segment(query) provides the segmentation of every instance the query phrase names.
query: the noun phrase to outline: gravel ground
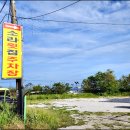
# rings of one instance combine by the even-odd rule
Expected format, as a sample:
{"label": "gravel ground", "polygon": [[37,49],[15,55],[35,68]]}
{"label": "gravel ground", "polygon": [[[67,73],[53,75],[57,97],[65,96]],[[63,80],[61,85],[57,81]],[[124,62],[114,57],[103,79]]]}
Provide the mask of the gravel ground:
{"label": "gravel ground", "polygon": [[[84,125],[68,126],[70,127],[63,128],[59,128],[59,130],[74,130],[81,129],[79,130],[92,129],[130,129],[130,99],[129,97],[125,98],[121,97],[122,98],[89,98],[71,99],[60,99],[52,101],[49,105],[42,104],[42,103],[34,105],[27,105],[30,107],[40,107],[47,108],[51,106],[62,108],[64,107],[69,110],[78,110],[79,112],[79,113],[71,115],[76,120],[80,120],[84,121]],[[101,114],[97,113],[95,112],[101,112]],[[92,112],[92,114],[89,114],[89,112]],[[86,112],[87,114],[84,113]],[[102,114],[103,111],[103,116]],[[80,114],[81,113],[83,114]]]}
{"label": "gravel ground", "polygon": [[[53,102],[53,105],[57,107],[63,107],[63,106],[69,109],[81,111],[79,112],[107,112],[107,114],[103,115],[82,115],[72,115],[75,119],[79,118],[83,120],[85,122],[84,125],[75,126],[71,126],[64,128],[59,128],[59,130],[73,130],[78,129],[82,130],[89,129],[111,129],[130,129],[130,117],[127,113],[126,115],[125,112],[130,112],[130,98],[93,98],[89,99],[70,99],[58,100]],[[124,112],[124,114],[114,115],[113,112]]]}
{"label": "gravel ground", "polygon": [[83,99],[79,98],[81,99],[67,99],[57,100],[53,102],[52,103],[53,106],[58,107],[65,107],[67,108],[68,106],[68,109],[77,110],[81,112],[87,111],[92,112],[130,112],[130,98],[86,98],[88,99],[81,98]]}

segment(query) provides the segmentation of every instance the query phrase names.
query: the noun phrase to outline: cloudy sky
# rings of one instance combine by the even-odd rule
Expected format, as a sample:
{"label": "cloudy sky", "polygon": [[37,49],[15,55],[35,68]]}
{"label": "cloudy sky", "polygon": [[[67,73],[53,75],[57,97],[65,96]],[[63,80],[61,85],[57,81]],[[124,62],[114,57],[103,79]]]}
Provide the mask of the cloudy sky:
{"label": "cloudy sky", "polygon": [[[18,23],[23,26],[23,75],[24,83],[30,82],[44,84],[50,84],[57,81],[73,83],[75,81],[82,82],[83,79],[99,71],[106,71],[107,69],[111,69],[116,73],[114,73],[118,79],[123,75],[126,75],[130,73],[130,25],[122,25],[100,24],[84,24],[53,22],[48,22],[42,21],[45,20],[70,21],[92,23],[105,23],[126,24],[130,24],[130,1],[115,1],[117,2],[109,1],[81,1],[67,8],[46,16],[38,18],[43,20],[29,20],[18,19]],[[19,17],[31,17],[47,13],[56,10],[72,3],[76,1],[16,1],[17,15]],[[1,19],[8,11],[9,7],[8,2],[0,16]],[[14,81],[8,81],[3,85],[11,86]],[[4,1],[0,1],[0,7],[2,6]],[[5,18],[4,22],[7,22],[7,18]],[[2,42],[0,39],[0,43],[2,46]],[[1,79],[0,82],[4,82]],[[0,34],[2,33],[0,29]],[[2,24],[1,27],[2,30]]]}

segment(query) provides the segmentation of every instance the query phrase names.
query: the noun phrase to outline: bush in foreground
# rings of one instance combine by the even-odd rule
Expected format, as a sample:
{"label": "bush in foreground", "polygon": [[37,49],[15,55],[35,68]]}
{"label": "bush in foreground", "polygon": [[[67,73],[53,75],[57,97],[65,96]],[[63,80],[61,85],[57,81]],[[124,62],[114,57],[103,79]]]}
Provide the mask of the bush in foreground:
{"label": "bush in foreground", "polygon": [[8,128],[12,129],[14,128],[18,128],[21,129],[19,128],[23,129],[24,127],[23,122],[21,120],[14,111],[15,107],[14,109],[14,106],[6,103],[1,103],[0,106],[0,128],[8,129]]}

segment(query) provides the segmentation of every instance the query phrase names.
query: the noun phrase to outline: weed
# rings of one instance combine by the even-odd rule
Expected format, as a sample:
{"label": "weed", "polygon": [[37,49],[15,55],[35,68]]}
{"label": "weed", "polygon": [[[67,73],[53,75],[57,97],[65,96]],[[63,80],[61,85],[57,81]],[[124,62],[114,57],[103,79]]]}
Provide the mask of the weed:
{"label": "weed", "polygon": [[73,125],[75,124],[75,120],[70,116],[70,112],[64,109],[55,110],[51,108],[50,109],[34,108],[30,108],[26,111],[28,112],[27,117],[27,121],[26,128],[29,129],[42,129],[40,128],[49,129],[56,129],[60,127],[63,127]]}
{"label": "weed", "polygon": [[76,98],[93,98],[91,97],[95,98],[94,97],[96,98],[100,96],[95,94],[89,93],[81,93],[79,94],[50,94],[44,95],[46,94],[32,95],[28,95],[27,98],[29,100],[39,100],[54,99],[61,99]]}
{"label": "weed", "polygon": [[103,123],[101,124],[105,126],[106,126],[112,129],[114,128],[113,124]]}
{"label": "weed", "polygon": [[80,126],[85,124],[85,121],[82,119],[78,119],[76,124],[74,125],[79,125]]}
{"label": "weed", "polygon": [[22,126],[24,126],[22,122],[18,116],[17,116],[15,112],[14,114],[14,110],[16,108],[12,105],[6,103],[2,103],[1,105],[0,103],[0,128],[13,128],[14,125],[14,128],[17,128],[15,126],[18,124],[20,124],[20,127],[23,128],[25,128]]}
{"label": "weed", "polygon": [[97,124],[93,124],[94,128],[96,129],[100,129],[100,126]]}
{"label": "weed", "polygon": [[129,96],[130,94],[130,92],[123,92],[125,93],[121,93],[107,94],[105,93],[101,95],[100,94],[86,93],[72,94],[66,94],[68,93],[60,94],[42,94],[32,95],[28,95],[27,98],[29,100],[34,100],[32,101],[37,100],[44,100],[48,99],[46,100],[51,99],[61,99],[76,98],[91,98],[106,97],[114,97]]}
{"label": "weed", "polygon": [[105,112],[90,112],[86,111],[80,114],[83,115],[94,115],[99,116],[103,116],[109,113]]}

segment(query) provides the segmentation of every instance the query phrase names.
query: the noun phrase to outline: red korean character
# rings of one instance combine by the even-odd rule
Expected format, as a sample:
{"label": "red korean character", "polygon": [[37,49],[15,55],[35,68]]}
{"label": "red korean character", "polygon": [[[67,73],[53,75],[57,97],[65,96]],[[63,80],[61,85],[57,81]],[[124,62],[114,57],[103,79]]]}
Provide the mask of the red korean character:
{"label": "red korean character", "polygon": [[17,76],[18,75],[18,71],[16,70],[8,70],[7,72],[8,76]]}
{"label": "red korean character", "polygon": [[8,63],[8,67],[6,68],[14,68],[14,64],[12,63]]}
{"label": "red korean character", "polygon": [[8,61],[13,62],[17,61],[17,57],[12,56],[8,56]]}
{"label": "red korean character", "polygon": [[18,66],[18,64],[8,63],[8,67],[6,68],[13,68],[18,69],[19,64]]}
{"label": "red korean character", "polygon": [[13,43],[9,43],[6,45],[10,48],[17,49],[17,44]]}
{"label": "red korean character", "polygon": [[18,66],[20,65],[16,64],[14,66],[15,69],[18,69]]}

